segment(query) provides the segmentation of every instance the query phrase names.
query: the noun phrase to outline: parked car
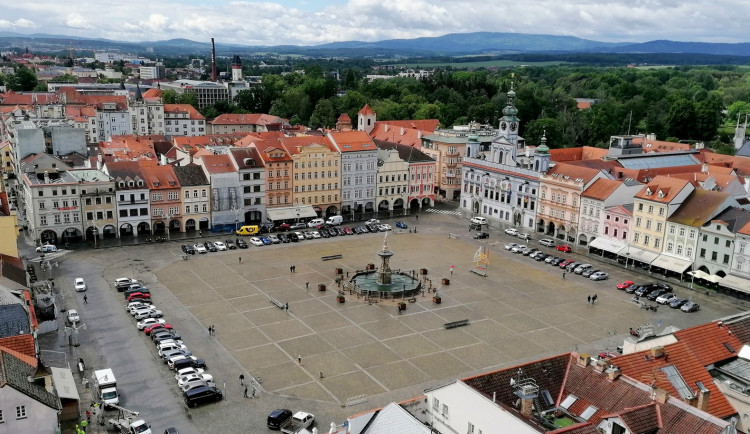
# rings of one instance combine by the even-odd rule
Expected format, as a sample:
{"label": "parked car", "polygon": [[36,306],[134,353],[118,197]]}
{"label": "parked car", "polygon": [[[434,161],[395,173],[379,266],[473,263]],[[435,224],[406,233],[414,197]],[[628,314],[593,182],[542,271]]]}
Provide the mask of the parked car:
{"label": "parked car", "polygon": [[518,253],[520,251],[529,248],[525,245],[517,245],[510,249],[510,251],[514,253]]}
{"label": "parked car", "polygon": [[163,319],[147,318],[148,319],[143,319],[143,320],[136,323],[137,329],[142,330],[147,327],[156,324],[164,324],[167,322]]}
{"label": "parked car", "polygon": [[586,270],[581,273],[581,276],[585,278],[590,278],[591,275],[598,272],[603,271],[592,267]]}
{"label": "parked car", "polygon": [[297,233],[293,232],[290,232],[287,236],[291,242],[296,242],[300,241],[298,236]]}
{"label": "parked car", "polygon": [[311,231],[304,231],[303,234],[305,239],[308,240],[314,239],[314,237]]}
{"label": "parked car", "polygon": [[83,278],[75,278],[74,283],[74,288],[76,292],[83,292],[87,290],[87,287],[85,283]]}
{"label": "parked car", "polygon": [[248,244],[242,239],[236,239],[236,244],[238,248],[242,249],[246,249],[248,248]]}
{"label": "parked car", "polygon": [[622,290],[623,290],[630,286],[634,284],[635,282],[627,280],[619,284],[617,284],[616,288]]}
{"label": "parked car", "polygon": [[549,264],[556,259],[560,259],[559,258],[553,255],[549,255],[546,259],[545,257],[545,263]]}
{"label": "parked car", "polygon": [[504,230],[505,233],[512,236],[517,236],[518,232],[515,228],[508,228]]}
{"label": "parked car", "polygon": [[555,257],[550,263],[550,265],[554,266],[558,266],[562,263],[565,262],[565,259],[557,257]]}
{"label": "parked car", "polygon": [[126,308],[131,315],[136,311],[141,309],[150,308],[157,308],[153,305],[149,303],[151,302],[140,300],[138,300],[127,304]]}
{"label": "parked car", "polygon": [[544,261],[550,256],[546,254],[541,252],[537,252],[537,253],[534,257],[535,260],[538,261]]}
{"label": "parked car", "polygon": [[67,321],[71,324],[77,323],[80,322],[80,317],[76,309],[69,309],[67,313]]}
{"label": "parked car", "polygon": [[647,284],[648,285],[642,285],[637,289],[635,290],[634,294],[640,297],[644,297],[648,295],[648,294],[653,291],[657,289],[656,288],[652,286]]}
{"label": "parked car", "polygon": [[289,243],[291,240],[289,236],[286,234],[282,233],[278,235],[278,236],[282,243]]}
{"label": "parked car", "polygon": [[308,226],[306,224],[302,222],[298,222],[289,226],[289,229],[292,230],[304,229]]}
{"label": "parked car", "polygon": [[673,287],[671,285],[661,282],[657,282],[652,285],[654,285],[659,288],[664,290],[667,292],[671,292],[673,291]]}
{"label": "parked car", "polygon": [[689,301],[686,299],[680,298],[676,298],[669,302],[669,306],[674,309],[679,309],[683,305]]}
{"label": "parked car", "polygon": [[699,304],[692,301],[688,301],[679,308],[684,312],[695,312],[699,310],[700,309],[700,305]]}
{"label": "parked car", "polygon": [[278,244],[281,243],[281,239],[276,235],[274,234],[270,234],[266,237],[274,244]]}
{"label": "parked car", "polygon": [[262,233],[268,233],[273,232],[275,228],[273,223],[267,223],[262,223],[259,227],[259,232]]}
{"label": "parked car", "polygon": [[285,223],[284,223],[277,226],[276,230],[280,232],[284,232],[289,231],[291,227],[289,224]]}
{"label": "parked car", "polygon": [[182,376],[178,380],[178,386],[182,388],[187,384],[194,381],[201,381],[206,382],[213,381],[212,375],[204,373],[199,374],[190,374]]}
{"label": "parked car", "polygon": [[197,253],[202,254],[206,253],[208,252],[204,245],[202,244],[196,244],[193,246]]}
{"label": "parked car", "polygon": [[160,318],[163,316],[163,312],[160,310],[152,308],[144,309],[137,310],[132,314],[136,320],[143,320],[149,318]]}
{"label": "parked car", "polygon": [[235,250],[237,247],[235,243],[231,239],[227,239],[224,243],[229,250]]}
{"label": "parked car", "polygon": [[521,253],[525,256],[530,256],[538,251],[538,249],[534,248],[527,248],[526,250]]}
{"label": "parked car", "polygon": [[380,224],[380,221],[377,219],[370,219],[365,222],[366,225],[375,225]]}
{"label": "parked car", "polygon": [[210,252],[217,252],[218,250],[216,246],[213,242],[208,242],[208,241],[204,243],[204,245],[205,249]]}
{"label": "parked car", "polygon": [[297,236],[299,242],[305,239],[305,236],[303,232],[299,231],[295,232],[292,233]]}
{"label": "parked car", "polygon": [[264,245],[271,245],[273,244],[269,237],[264,235],[259,237],[263,244]]}
{"label": "parked car", "polygon": [[379,227],[380,230],[383,231],[391,231],[392,229],[392,227],[388,224],[381,224]]}
{"label": "parked car", "polygon": [[569,265],[576,262],[573,260],[564,260],[558,264],[560,268],[565,268]]}
{"label": "parked car", "polygon": [[256,237],[251,237],[249,240],[252,245],[260,247],[264,245],[263,241],[260,238]]}
{"label": "parked car", "polygon": [[171,324],[166,323],[162,324],[160,323],[158,324],[153,324],[144,328],[143,331],[144,329],[145,334],[149,335],[154,331],[161,328],[166,329],[171,329],[173,328]]}
{"label": "parked car", "polygon": [[[367,227],[369,231],[373,233],[378,232],[379,232],[379,227],[378,229],[379,223],[372,223],[370,224],[366,224]],[[334,236],[336,235],[331,234]]]}
{"label": "parked car", "polygon": [[473,237],[475,239],[484,239],[489,238],[489,233],[485,232],[478,232],[480,233],[476,233]]}
{"label": "parked car", "polygon": [[323,228],[321,230],[320,228],[318,232],[322,238],[330,238],[330,234],[327,229]]}
{"label": "parked car", "polygon": [[590,279],[595,281],[604,280],[608,279],[609,277],[608,273],[601,271],[594,273],[589,277]]}
{"label": "parked car", "polygon": [[666,291],[662,289],[656,289],[646,294],[646,298],[651,301],[655,301],[657,298],[666,293]]}
{"label": "parked car", "polygon": [[531,235],[527,233],[519,233],[518,236],[521,239],[528,241],[532,239]]}
{"label": "parked car", "polygon": [[567,253],[570,253],[572,250],[570,246],[568,245],[558,245],[557,247],[556,245],[556,250],[559,251]]}
{"label": "parked car", "polygon": [[215,247],[218,251],[224,251],[228,250],[227,246],[222,242],[220,241],[213,242],[213,243]]}
{"label": "parked car", "polygon": [[512,243],[507,243],[505,246],[505,250],[511,250],[519,244],[515,243],[514,243],[510,242]]}
{"label": "parked car", "polygon": [[150,293],[135,292],[129,295],[128,295],[126,299],[128,302],[136,300],[150,300],[151,296]]}
{"label": "parked car", "polygon": [[58,250],[56,246],[51,244],[44,244],[44,245],[36,247],[36,252],[39,253],[48,253],[55,252]]}
{"label": "parked car", "polygon": [[182,244],[181,247],[181,251],[182,249],[183,253],[190,254],[196,254],[196,251],[194,247],[190,245],[186,244]]}
{"label": "parked car", "polygon": [[574,261],[565,266],[566,271],[567,271],[572,273],[575,268],[581,264],[579,263]]}
{"label": "parked car", "polygon": [[396,227],[402,229],[407,229],[408,227],[409,226],[405,223],[401,221],[396,221],[395,224]]}
{"label": "parked car", "polygon": [[627,287],[626,287],[624,291],[629,294],[635,294],[635,292],[639,290],[643,285],[635,284],[634,284]]}
{"label": "parked car", "polygon": [[125,289],[131,285],[134,284],[139,283],[134,279],[125,277],[123,278],[118,278],[114,280],[115,287],[120,291],[124,290]]}
{"label": "parked car", "polygon": [[325,220],[321,218],[315,218],[308,222],[307,225],[308,228],[317,228],[322,225],[325,224]]}
{"label": "parked car", "polygon": [[554,247],[555,245],[555,244],[554,240],[546,238],[542,238],[544,239],[539,240],[539,243],[545,246],[550,247]]}
{"label": "parked car", "polygon": [[190,367],[192,368],[185,368],[180,370],[176,372],[175,376],[175,380],[179,380],[181,378],[185,376],[192,375],[200,375],[204,373],[204,369],[194,368]]}
{"label": "parked car", "polygon": [[592,268],[593,267],[592,264],[579,264],[581,265],[577,265],[576,268],[572,271],[576,274],[581,274],[585,271]]}
{"label": "parked car", "polygon": [[677,299],[677,296],[673,294],[667,293],[665,293],[661,295],[655,300],[658,304],[667,305],[665,304],[670,304],[673,300]]}
{"label": "parked car", "polygon": [[470,222],[474,224],[478,224],[483,225],[487,224],[487,221],[485,217],[477,216],[470,219]]}

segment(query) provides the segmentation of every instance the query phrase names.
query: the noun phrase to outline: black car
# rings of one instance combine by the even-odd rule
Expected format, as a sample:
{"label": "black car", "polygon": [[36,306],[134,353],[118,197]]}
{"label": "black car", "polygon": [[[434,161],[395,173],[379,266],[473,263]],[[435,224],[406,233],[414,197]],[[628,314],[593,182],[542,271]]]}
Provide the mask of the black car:
{"label": "black car", "polygon": [[259,232],[262,233],[269,233],[273,232],[275,228],[274,224],[270,223],[264,223],[260,225],[259,226]]}
{"label": "black car", "polygon": [[235,242],[236,246],[241,249],[247,249],[248,247],[247,243],[243,240],[238,238]]}
{"label": "black car", "polygon": [[216,402],[222,400],[223,396],[221,391],[219,388],[212,386],[200,386],[188,390],[184,392],[184,401],[188,407],[196,407],[197,405],[212,402]]}
{"label": "black car", "polygon": [[299,240],[299,238],[296,233],[292,232],[291,232],[287,235],[291,242],[298,242]]}
{"label": "black car", "polygon": [[469,230],[482,230],[482,224],[476,223],[471,223],[470,226]]}
{"label": "black car", "polygon": [[656,288],[650,285],[643,285],[635,291],[635,295],[637,295],[641,297],[646,296],[651,293],[651,292],[656,290]]}
{"label": "black car", "polygon": [[657,288],[662,289],[666,292],[671,292],[673,291],[673,287],[665,283],[661,282],[658,282],[653,284],[653,286],[654,284]]}
{"label": "black car", "polygon": [[372,232],[379,232],[379,229],[377,225],[373,224],[368,224],[370,225],[366,225],[369,231]]}
{"label": "black car", "polygon": [[548,256],[548,255],[543,253],[539,253],[533,258],[537,261],[544,261]]}
{"label": "black car", "polygon": [[191,245],[183,244],[181,246],[182,251],[187,254],[196,254],[195,248]]}
{"label": "black car", "polygon": [[666,291],[662,289],[657,289],[650,291],[646,296],[648,300],[654,301],[660,296],[666,293]]}
{"label": "black car", "polygon": [[343,228],[339,226],[335,228],[336,231],[338,236],[343,236],[347,235]]}
{"label": "black car", "polygon": [[162,341],[166,340],[170,340],[172,339],[177,340],[181,339],[181,335],[173,329],[169,329],[162,331],[161,329],[158,333],[150,335],[153,341],[157,344]]}
{"label": "black car", "polygon": [[330,235],[327,229],[320,229],[319,232],[322,238],[329,238],[330,236]]}
{"label": "black car", "polygon": [[146,287],[138,285],[139,286],[137,286],[133,285],[135,286],[128,289],[123,292],[125,298],[127,299],[128,296],[134,293],[139,292],[145,294],[150,294],[150,290]]}
{"label": "black car", "polygon": [[229,239],[227,239],[226,241],[225,239],[225,244],[227,248],[227,249],[232,250],[236,249],[237,247],[233,241]]}
{"label": "black car", "polygon": [[217,252],[218,250],[216,246],[211,242],[206,242],[205,241],[204,246],[209,252]]}
{"label": "black car", "polygon": [[583,271],[581,274],[582,277],[584,277],[588,278],[593,274],[602,270],[596,269],[592,267],[587,270]]}
{"label": "black car", "polygon": [[473,238],[476,239],[482,239],[489,238],[489,234],[485,232],[481,232],[474,234]]}
{"label": "black car", "polygon": [[689,301],[686,299],[681,298],[677,298],[669,302],[669,306],[674,309],[679,309],[683,305]]}
{"label": "black car", "polygon": [[566,259],[560,258],[559,257],[550,262],[550,265],[557,266],[565,260]]}
{"label": "black car", "polygon": [[338,236],[338,233],[334,227],[330,227],[326,229],[328,232],[330,236],[330,237],[334,237]]}
{"label": "black car", "polygon": [[643,286],[644,285],[634,284],[625,288],[625,292],[629,294],[633,294],[637,291],[641,289]]}
{"label": "black car", "polygon": [[282,242],[283,243],[288,243],[292,240],[290,238],[287,234],[283,233],[279,233],[278,237]]}

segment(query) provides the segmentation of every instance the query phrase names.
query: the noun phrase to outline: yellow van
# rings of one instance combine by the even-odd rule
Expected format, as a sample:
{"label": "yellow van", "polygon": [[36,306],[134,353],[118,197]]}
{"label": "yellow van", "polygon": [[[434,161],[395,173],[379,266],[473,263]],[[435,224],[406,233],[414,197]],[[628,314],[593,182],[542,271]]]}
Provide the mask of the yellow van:
{"label": "yellow van", "polygon": [[238,230],[236,232],[237,235],[246,236],[254,235],[258,233],[260,228],[256,225],[249,225],[247,226],[243,226]]}

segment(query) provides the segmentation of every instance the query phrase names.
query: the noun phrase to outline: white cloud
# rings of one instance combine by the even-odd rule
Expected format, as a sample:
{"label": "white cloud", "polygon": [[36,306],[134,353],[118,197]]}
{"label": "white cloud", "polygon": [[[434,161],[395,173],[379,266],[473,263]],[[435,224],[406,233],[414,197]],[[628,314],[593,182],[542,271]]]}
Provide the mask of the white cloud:
{"label": "white cloud", "polygon": [[[118,0],[98,0],[95,7],[50,0],[18,1],[0,0],[3,17],[0,21],[0,29],[44,28],[46,32],[134,41],[153,40],[177,37],[205,41],[214,36],[218,42],[258,45],[298,44],[307,45],[346,40],[372,41],[395,38],[408,38],[480,31],[568,35],[604,41],[644,41],[658,39],[737,42],[748,41],[747,31],[740,17],[750,16],[750,2],[743,0],[716,0],[712,2],[689,0],[529,0],[522,2],[499,2],[495,0],[352,0],[321,0],[302,2],[286,0],[260,2],[236,0],[131,0],[125,3]],[[286,6],[290,4],[298,5],[304,9]],[[58,19],[68,17],[62,24]]]}

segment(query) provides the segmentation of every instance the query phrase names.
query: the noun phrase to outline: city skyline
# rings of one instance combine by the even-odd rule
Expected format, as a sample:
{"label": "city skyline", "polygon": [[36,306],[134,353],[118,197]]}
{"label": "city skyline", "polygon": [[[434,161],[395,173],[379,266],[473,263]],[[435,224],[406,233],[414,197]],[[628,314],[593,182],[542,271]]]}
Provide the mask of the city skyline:
{"label": "city skyline", "polygon": [[129,41],[154,41],[181,38],[202,41],[215,37],[226,43],[249,45],[316,45],[330,42],[358,40],[370,42],[389,39],[406,39],[482,31],[570,36],[606,42],[641,42],[663,39],[680,41],[735,43],[749,41],[738,17],[750,15],[750,3],[731,0],[713,2],[650,0],[612,0],[606,3],[577,0],[562,2],[536,0],[514,3],[462,0],[453,1],[417,0],[406,2],[395,0],[328,0],[314,1],[278,0],[271,2],[258,2],[223,0],[163,0],[151,1],[135,0],[125,3],[109,0],[68,4],[46,0],[23,2],[0,0],[3,15],[0,19],[0,32],[39,33]]}

